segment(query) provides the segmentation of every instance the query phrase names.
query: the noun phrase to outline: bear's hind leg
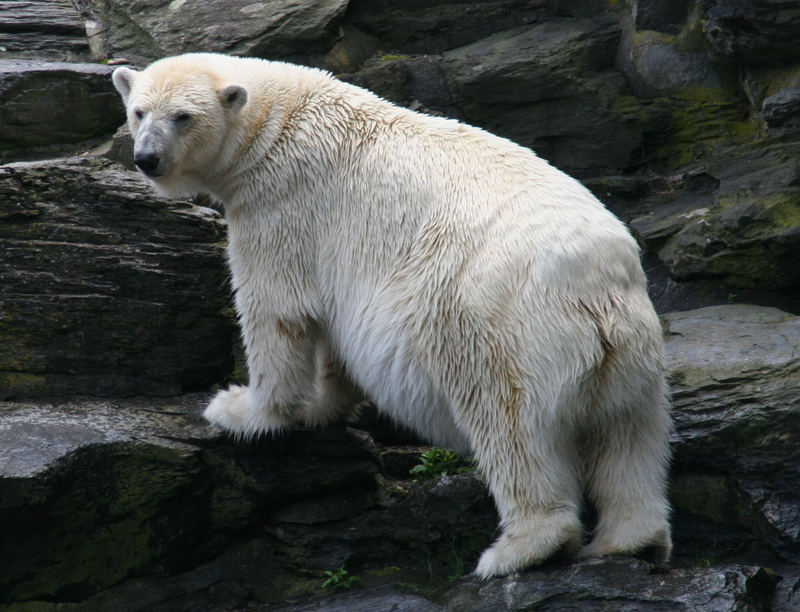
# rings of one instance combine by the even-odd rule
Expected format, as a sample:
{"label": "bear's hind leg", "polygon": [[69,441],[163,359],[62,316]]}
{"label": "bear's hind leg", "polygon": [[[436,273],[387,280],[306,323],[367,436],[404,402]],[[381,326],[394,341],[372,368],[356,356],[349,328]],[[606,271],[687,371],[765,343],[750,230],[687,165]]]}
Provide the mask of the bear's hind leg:
{"label": "bear's hind leg", "polygon": [[[670,423],[665,388],[661,375],[632,366],[619,387],[597,397],[596,418],[586,433],[586,448],[585,461],[588,495],[598,510],[598,520],[593,540],[581,552],[581,557],[596,557],[612,554],[634,554],[647,552],[652,561],[660,565],[667,564],[671,551],[671,537],[668,519],[669,509],[666,493]],[[626,402],[620,402],[622,388],[635,395]],[[615,390],[617,400],[611,399]]]}
{"label": "bear's hind leg", "polygon": [[579,513],[581,492],[579,467],[570,428],[554,422],[557,411],[547,408],[528,418],[536,423],[534,427],[521,422],[525,417],[518,406],[485,417],[489,420],[477,425],[472,441],[478,463],[486,477],[500,515],[502,534],[481,556],[475,572],[481,578],[503,575],[543,562],[561,550],[571,557],[580,550],[581,528]]}

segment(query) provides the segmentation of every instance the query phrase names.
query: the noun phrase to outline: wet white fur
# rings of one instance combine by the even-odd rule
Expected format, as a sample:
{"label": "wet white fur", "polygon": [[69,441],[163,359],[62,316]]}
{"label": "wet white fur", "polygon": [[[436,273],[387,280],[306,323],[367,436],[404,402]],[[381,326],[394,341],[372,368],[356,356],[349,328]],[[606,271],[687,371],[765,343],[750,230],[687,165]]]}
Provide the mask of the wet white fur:
{"label": "wet white fur", "polygon": [[[173,196],[205,190],[223,202],[229,230],[229,258],[250,373],[250,385],[219,392],[204,413],[207,419],[243,436],[282,430],[297,422],[323,424],[339,416],[360,397],[343,373],[387,414],[439,445],[474,453],[501,513],[502,535],[482,556],[475,572],[484,577],[504,574],[545,560],[561,547],[575,553],[580,547],[579,507],[584,489],[600,511],[594,538],[580,553],[595,556],[653,547],[658,561],[666,562],[671,549],[665,488],[670,423],[662,365],[661,328],[647,295],[636,244],[625,227],[577,182],[525,149],[474,127],[402,109],[318,70],[259,60],[197,54],[161,60],[141,73],[126,71],[115,76],[137,136],[136,108],[147,123],[183,108],[193,116],[185,131],[174,130],[174,171],[153,184]],[[245,88],[247,103],[231,110],[218,101],[218,92],[231,84]]]}

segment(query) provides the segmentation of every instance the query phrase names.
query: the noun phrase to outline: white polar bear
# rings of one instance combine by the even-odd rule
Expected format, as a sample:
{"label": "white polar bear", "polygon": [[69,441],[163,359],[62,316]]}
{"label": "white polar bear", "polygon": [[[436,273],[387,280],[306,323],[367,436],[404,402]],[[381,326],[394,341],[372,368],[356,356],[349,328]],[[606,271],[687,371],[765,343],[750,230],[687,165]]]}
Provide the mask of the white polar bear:
{"label": "white polar bear", "polygon": [[667,562],[671,547],[666,486],[670,422],[662,362],[662,332],[648,295],[636,244],[625,227],[577,182],[525,149],[472,126],[403,109],[318,70],[282,63],[209,54],[190,54],[157,61],[141,72],[119,67],[112,80],[124,99],[135,144],[135,163],[159,191],[176,196],[206,191],[223,203],[229,231],[229,261],[250,373],[250,385],[219,392],[205,411],[205,418],[243,436],[289,428],[295,423],[324,424],[342,415],[363,392],[384,412],[437,444],[473,453],[500,510],[502,534],[482,555],[475,572],[482,577],[501,575],[545,560],[560,549],[574,553],[581,547],[580,506],[584,489],[598,510],[597,530],[582,556],[650,550],[658,562]]}

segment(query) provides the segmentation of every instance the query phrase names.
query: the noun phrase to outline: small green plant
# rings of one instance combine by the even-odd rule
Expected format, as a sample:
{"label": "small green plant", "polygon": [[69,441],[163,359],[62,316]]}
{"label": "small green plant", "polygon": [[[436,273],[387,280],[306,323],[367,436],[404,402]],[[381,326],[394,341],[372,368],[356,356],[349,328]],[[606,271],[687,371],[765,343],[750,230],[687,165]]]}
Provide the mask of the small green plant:
{"label": "small green plant", "polygon": [[466,460],[453,451],[440,448],[434,448],[421,455],[420,459],[421,463],[410,470],[410,474],[417,480],[422,480],[430,478],[435,478],[447,474],[455,474],[473,471],[475,467],[473,462]]}
{"label": "small green plant", "polygon": [[326,578],[320,586],[324,589],[330,588],[334,592],[340,589],[350,590],[354,587],[356,583],[360,582],[360,578],[354,575],[350,576],[343,566],[341,566],[335,570],[327,570],[323,572]]}

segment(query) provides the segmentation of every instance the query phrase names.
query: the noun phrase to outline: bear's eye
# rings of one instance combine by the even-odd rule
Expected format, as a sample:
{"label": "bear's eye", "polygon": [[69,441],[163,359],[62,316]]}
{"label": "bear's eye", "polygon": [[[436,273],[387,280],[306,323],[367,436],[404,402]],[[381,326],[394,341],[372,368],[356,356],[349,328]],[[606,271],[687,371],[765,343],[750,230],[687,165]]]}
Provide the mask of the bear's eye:
{"label": "bear's eye", "polygon": [[181,112],[176,114],[173,118],[174,121],[179,124],[184,124],[189,121],[191,117],[189,113]]}
{"label": "bear's eye", "polygon": [[137,120],[141,120],[143,117],[144,116],[144,112],[140,109],[135,109],[134,111],[134,115]]}

